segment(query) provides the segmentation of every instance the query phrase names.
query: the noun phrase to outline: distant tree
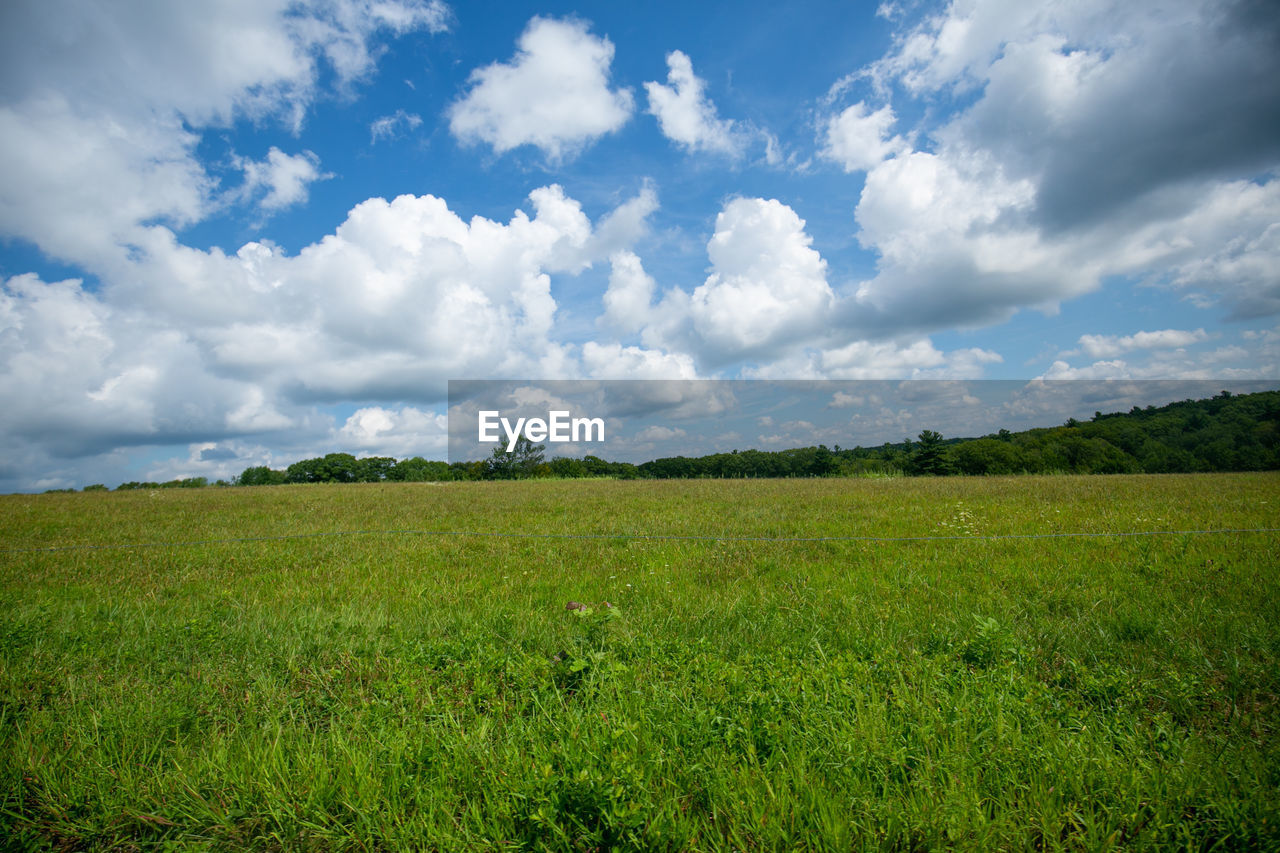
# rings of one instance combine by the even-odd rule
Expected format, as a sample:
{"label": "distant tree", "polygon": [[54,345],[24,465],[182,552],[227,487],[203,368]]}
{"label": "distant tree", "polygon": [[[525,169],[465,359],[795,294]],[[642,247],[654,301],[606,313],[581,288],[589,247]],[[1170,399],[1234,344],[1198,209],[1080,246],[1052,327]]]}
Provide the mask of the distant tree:
{"label": "distant tree", "polygon": [[389,473],[396,464],[396,459],[389,457],[368,457],[357,460],[353,470],[354,479],[358,482],[380,482],[389,478]]}
{"label": "distant tree", "polygon": [[586,471],[588,476],[607,476],[609,472],[609,463],[599,457],[588,454],[581,459],[583,467]]}
{"label": "distant tree", "polygon": [[581,478],[587,475],[587,470],[581,460],[568,457],[556,457],[549,462],[548,466],[551,476],[563,478]]}
{"label": "distant tree", "polygon": [[286,475],[284,471],[273,470],[267,466],[254,466],[244,470],[236,480],[237,485],[246,486],[279,485],[286,482]]}
{"label": "distant tree", "polygon": [[495,449],[492,456],[487,460],[486,477],[490,479],[524,479],[534,476],[538,467],[544,463],[545,445],[536,445],[524,435],[520,435],[510,453],[501,445]]}
{"label": "distant tree", "polygon": [[814,454],[809,472],[812,476],[821,477],[825,477],[835,472],[838,464],[836,458],[828,448],[824,445],[819,445]]}
{"label": "distant tree", "polygon": [[290,465],[286,470],[286,483],[334,483],[355,482],[358,463],[353,455],[346,453],[330,453],[323,457],[303,460]]}
{"label": "distant tree", "polygon": [[207,477],[195,477],[193,478],[176,478],[172,480],[157,484],[151,484],[155,487],[164,489],[185,488],[202,488],[208,485]]}
{"label": "distant tree", "polygon": [[[642,476],[657,479],[680,479],[697,477],[701,474],[703,460],[697,460],[684,457],[665,457],[640,464],[639,469]],[[583,458],[593,475],[607,476],[611,473],[609,463],[592,456]]]}
{"label": "distant tree", "polygon": [[929,476],[940,475],[948,473],[948,466],[944,455],[943,436],[938,432],[926,429],[921,432],[909,459],[909,471],[914,474]]}
{"label": "distant tree", "polygon": [[621,480],[632,480],[640,478],[641,475],[637,466],[631,463],[621,462],[611,463],[610,475]]}
{"label": "distant tree", "polygon": [[950,448],[947,454],[949,462],[959,473],[971,475],[999,475],[1017,473],[1024,469],[1018,450],[1011,442],[993,438],[982,438],[958,443]]}
{"label": "distant tree", "polygon": [[435,482],[448,481],[454,479],[454,475],[449,465],[441,461],[429,461],[420,456],[402,460],[396,464],[387,472],[387,479],[392,481],[411,482]]}
{"label": "distant tree", "polygon": [[88,485],[83,488],[83,492],[109,491],[108,487],[104,484],[91,484],[93,485]]}
{"label": "distant tree", "polygon": [[465,462],[454,462],[449,465],[450,474],[454,480],[463,481],[469,481],[485,479],[487,471],[487,460],[474,460]]}

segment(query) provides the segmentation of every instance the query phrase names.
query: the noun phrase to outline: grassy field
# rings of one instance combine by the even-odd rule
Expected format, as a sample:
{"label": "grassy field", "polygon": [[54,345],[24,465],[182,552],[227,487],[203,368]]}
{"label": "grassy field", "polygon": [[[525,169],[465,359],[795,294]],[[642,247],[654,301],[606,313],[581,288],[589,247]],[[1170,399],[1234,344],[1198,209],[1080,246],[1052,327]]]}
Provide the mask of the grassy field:
{"label": "grassy field", "polygon": [[[466,483],[196,490],[0,497],[0,824],[0,844],[13,849],[573,849],[717,850],[830,849],[1280,849],[1280,533],[982,540],[981,535],[1275,527],[1280,516],[1280,475],[1009,478],[1005,479]],[[13,549],[269,537],[362,529],[617,535],[596,539],[441,536],[409,532],[144,547],[19,552]],[[758,537],[962,536],[934,541],[808,542],[636,540],[637,534]]]}

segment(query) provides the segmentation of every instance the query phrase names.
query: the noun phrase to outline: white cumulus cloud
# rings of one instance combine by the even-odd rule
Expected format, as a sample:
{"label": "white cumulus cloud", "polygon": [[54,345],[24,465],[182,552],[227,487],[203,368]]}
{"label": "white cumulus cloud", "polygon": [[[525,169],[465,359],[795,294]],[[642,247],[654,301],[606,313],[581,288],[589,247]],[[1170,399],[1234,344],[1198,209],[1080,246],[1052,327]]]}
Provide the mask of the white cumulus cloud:
{"label": "white cumulus cloud", "polygon": [[[620,376],[693,375],[688,356],[621,347],[587,348],[582,355],[556,339],[552,275],[572,275],[602,258],[598,232],[577,202],[553,184],[530,193],[532,214],[518,209],[505,223],[475,216],[466,221],[437,196],[410,196],[362,201],[331,234],[292,255],[267,243],[248,243],[234,254],[182,247],[165,228],[147,229],[126,266],[92,290],[79,281],[45,282],[33,275],[12,277],[0,291],[0,438],[6,458],[100,458],[117,448],[264,440],[305,453],[339,445],[376,454],[424,453],[414,441],[432,430],[428,405],[441,401],[447,378],[472,375],[575,376],[584,372]],[[321,406],[388,399],[406,401],[400,409],[370,406],[335,431]],[[240,461],[262,456],[244,448]]]}
{"label": "white cumulus cloud", "polygon": [[690,57],[678,50],[667,54],[668,86],[657,82],[645,82],[649,103],[649,112],[657,118],[664,135],[692,152],[702,150],[737,156],[742,153],[746,138],[736,129],[733,121],[719,119],[715,107],[705,94],[705,82],[694,74]]}
{"label": "white cumulus cloud", "polygon": [[294,205],[307,202],[308,188],[311,183],[333,177],[319,171],[319,159],[313,152],[307,151],[294,155],[286,154],[272,145],[266,159],[261,161],[241,160],[239,164],[246,177],[241,192],[247,198],[257,197],[257,203],[265,212],[275,212]]}
{"label": "white cumulus cloud", "polygon": [[625,251],[614,254],[611,258],[611,272],[607,291],[603,297],[604,313],[601,318],[602,324],[616,330],[625,335],[639,333],[648,321],[656,288],[655,280],[645,272],[641,260],[634,252]]}
{"label": "white cumulus cloud", "polygon": [[[0,160],[0,232],[27,240],[50,254],[95,270],[120,260],[148,222],[182,226],[200,221],[219,205],[217,186],[196,154],[202,133],[242,118],[277,121],[297,130],[320,90],[321,73],[328,69],[337,88],[348,88],[369,75],[381,34],[446,28],[450,12],[439,0],[216,0],[178,4],[163,0],[122,0],[108,9],[91,0],[19,0],[5,4],[0,21]],[[268,158],[263,171],[269,204],[285,206],[310,179],[303,161],[273,162]]]}
{"label": "white cumulus cloud", "polygon": [[846,172],[870,169],[905,147],[906,143],[899,137],[890,135],[890,129],[897,120],[890,105],[869,113],[865,102],[858,102],[828,120],[825,127],[822,152],[823,156],[842,165]]}
{"label": "white cumulus cloud", "polygon": [[424,411],[410,405],[396,409],[373,406],[359,409],[348,418],[335,436],[339,446],[354,453],[402,458],[417,456],[441,457],[447,448],[447,414]]}
{"label": "white cumulus cloud", "polygon": [[1182,0],[1157,9],[1146,4],[974,1],[953,3],[905,29],[887,55],[832,87],[836,96],[865,78],[883,99],[897,92],[926,102],[940,94],[961,96],[971,103],[938,121],[928,114],[908,136],[929,143],[918,151],[888,139],[890,113],[854,106],[829,122],[825,156],[849,169],[868,169],[856,212],[859,241],[879,256],[877,269],[840,308],[839,323],[862,334],[891,334],[1002,322],[1020,309],[1056,310],[1059,303],[1096,289],[1109,277],[1184,290],[1200,305],[1219,304],[1235,319],[1280,312],[1280,229],[1276,229],[1280,140],[1264,118],[1280,97],[1280,55],[1248,4],[1225,5]]}
{"label": "white cumulus cloud", "polygon": [[610,40],[592,35],[584,22],[534,17],[519,38],[517,53],[509,63],[496,62],[472,72],[469,91],[449,108],[450,129],[463,142],[485,142],[500,154],[523,145],[534,145],[550,158],[557,160],[573,154],[596,139],[623,126],[632,114],[633,98],[630,90],[608,88],[614,48]]}
{"label": "white cumulus cloud", "polygon": [[792,208],[776,200],[741,198],[729,201],[716,217],[715,232],[707,244],[712,273],[691,293],[676,287],[667,290],[659,301],[648,302],[655,287],[635,256],[615,256],[601,324],[625,331],[639,330],[642,342],[649,347],[693,354],[700,363],[716,368],[743,358],[773,358],[813,332],[822,322],[834,299],[826,278],[826,263],[814,248],[803,221]]}

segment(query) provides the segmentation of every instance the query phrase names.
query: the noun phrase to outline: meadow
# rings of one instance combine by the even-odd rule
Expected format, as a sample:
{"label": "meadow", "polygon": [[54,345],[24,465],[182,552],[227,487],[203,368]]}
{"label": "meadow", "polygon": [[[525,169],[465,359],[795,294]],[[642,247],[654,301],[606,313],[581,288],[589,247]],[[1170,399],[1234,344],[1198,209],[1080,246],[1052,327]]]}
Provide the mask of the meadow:
{"label": "meadow", "polygon": [[1280,849],[1280,532],[1038,538],[983,537],[1274,528],[1280,515],[1280,477],[1272,473],[1138,476],[698,481],[543,481],[266,487],[0,496],[0,845],[8,849],[571,850]]}

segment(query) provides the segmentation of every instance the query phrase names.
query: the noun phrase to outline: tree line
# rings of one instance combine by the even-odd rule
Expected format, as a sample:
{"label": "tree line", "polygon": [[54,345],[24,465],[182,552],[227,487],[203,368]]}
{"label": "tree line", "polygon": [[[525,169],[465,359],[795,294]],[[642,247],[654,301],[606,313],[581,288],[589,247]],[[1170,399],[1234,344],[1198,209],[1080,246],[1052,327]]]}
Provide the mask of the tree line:
{"label": "tree line", "polygon": [[916,439],[869,448],[811,447],[774,451],[747,450],[693,457],[666,457],[638,464],[605,461],[597,456],[544,458],[544,448],[521,436],[512,454],[497,449],[489,459],[449,464],[416,458],[399,461],[384,458],[356,459],[344,453],[296,463],[284,471],[251,467],[237,481],[242,485],[301,482],[348,482],[521,479],[534,477],[644,479],[701,478],[786,478],[790,477],[995,475],[1026,473],[1145,473],[1212,472],[1280,469],[1280,391],[1235,396],[1225,391],[1215,397],[1133,409],[1123,413],[1096,413],[1090,421],[1069,420],[1061,426],[1014,433],[1004,429],[980,438],[946,439],[934,430],[923,430]]}
{"label": "tree line", "polygon": [[[544,448],[521,436],[512,454],[499,449],[488,459],[450,463],[421,458],[357,457],[343,452],[295,462],[282,470],[260,465],[248,468],[232,481],[219,481],[215,485],[252,486],[315,483],[409,482],[552,478],[672,479],[677,478],[774,478],[856,476],[933,476],[960,475],[1224,472],[1280,469],[1280,391],[1235,395],[1225,391],[1214,397],[1107,414],[1098,412],[1088,421],[1069,420],[1061,426],[1014,432],[1006,430],[977,438],[947,439],[934,430],[923,430],[916,439],[867,448],[810,447],[777,451],[744,450],[693,457],[666,457],[638,464],[608,461],[595,456],[545,458]],[[207,486],[203,477],[159,483],[123,483],[118,489]],[[98,483],[85,491],[106,489]]]}

